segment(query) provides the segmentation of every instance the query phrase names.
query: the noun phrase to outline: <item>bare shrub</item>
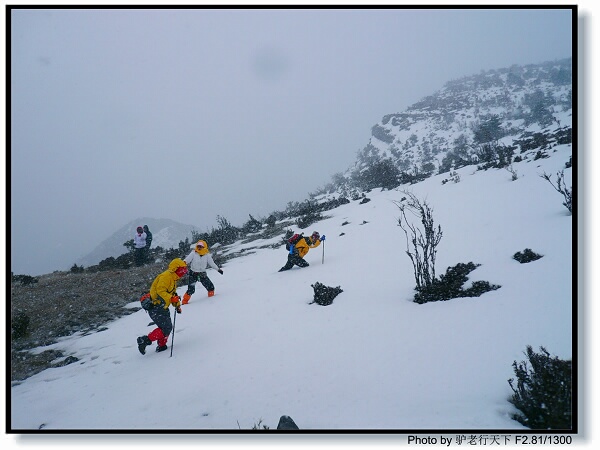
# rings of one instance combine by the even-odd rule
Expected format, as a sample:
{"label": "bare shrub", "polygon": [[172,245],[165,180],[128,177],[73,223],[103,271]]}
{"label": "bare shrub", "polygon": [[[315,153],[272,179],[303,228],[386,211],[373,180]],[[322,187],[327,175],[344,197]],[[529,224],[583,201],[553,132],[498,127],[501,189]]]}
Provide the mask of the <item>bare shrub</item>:
{"label": "bare shrub", "polygon": [[567,190],[564,180],[564,170],[557,173],[556,186],[552,181],[550,175],[544,172],[540,177],[544,179],[550,183],[554,189],[562,195],[564,199],[563,204],[568,210],[572,215],[572,188]]}
{"label": "bare shrub", "polygon": [[[436,277],[435,268],[435,264],[437,252],[437,247],[443,235],[442,230],[440,225],[435,226],[433,216],[433,209],[424,201],[419,200],[413,193],[402,191],[407,196],[395,203],[400,210],[401,214],[398,220],[398,224],[403,230],[406,236],[407,248],[406,253],[409,257],[413,265],[416,284],[418,289],[429,286],[432,284]],[[420,226],[409,221],[407,214],[413,215],[420,222]]]}

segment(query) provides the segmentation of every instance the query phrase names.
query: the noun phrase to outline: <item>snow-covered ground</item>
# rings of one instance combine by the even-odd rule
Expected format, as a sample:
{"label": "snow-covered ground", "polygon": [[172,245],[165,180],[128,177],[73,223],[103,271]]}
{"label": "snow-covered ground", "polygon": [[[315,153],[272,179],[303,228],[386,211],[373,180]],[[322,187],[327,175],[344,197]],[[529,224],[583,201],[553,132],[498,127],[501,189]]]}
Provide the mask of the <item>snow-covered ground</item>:
{"label": "snow-covered ground", "polygon": [[[260,249],[225,264],[223,277],[213,270],[208,272],[216,287],[216,296],[208,299],[201,285],[176,320],[174,352],[155,353],[152,346],[144,357],[137,351],[136,338],[151,331],[148,315],[142,310],[109,324],[105,331],[65,339],[53,346],[77,357],[80,361],[61,368],[48,369],[11,388],[9,424],[13,430],[165,430],[249,430],[259,423],[275,430],[280,416],[289,414],[302,430],[416,430],[425,433],[429,430],[505,430],[517,433],[525,428],[509,417],[514,410],[508,399],[512,392],[507,380],[514,377],[512,362],[525,360],[525,346],[545,347],[550,353],[564,359],[572,358],[573,326],[572,218],[562,204],[562,198],[539,174],[562,171],[571,154],[571,146],[559,146],[550,158],[514,164],[519,179],[512,181],[508,170],[476,171],[474,165],[459,170],[460,182],[442,184],[448,173],[393,191],[371,191],[368,203],[353,202],[326,213],[329,217],[303,231],[309,233],[315,229],[327,236],[324,246],[311,250],[306,258],[310,267],[277,273],[287,258],[285,249]],[[411,301],[415,282],[395,201],[402,199],[405,188],[433,207],[435,223],[442,225],[443,237],[438,249],[437,274],[444,273],[448,266],[471,261],[482,265],[470,274],[470,281],[485,280],[503,287],[482,296],[419,305]],[[344,290],[329,307],[312,304],[313,284],[317,281],[329,286],[339,286]],[[545,257],[528,264],[518,264],[511,256],[527,247]],[[571,186],[571,169],[564,170],[567,186]],[[244,245],[248,246],[274,243],[281,238]]]}

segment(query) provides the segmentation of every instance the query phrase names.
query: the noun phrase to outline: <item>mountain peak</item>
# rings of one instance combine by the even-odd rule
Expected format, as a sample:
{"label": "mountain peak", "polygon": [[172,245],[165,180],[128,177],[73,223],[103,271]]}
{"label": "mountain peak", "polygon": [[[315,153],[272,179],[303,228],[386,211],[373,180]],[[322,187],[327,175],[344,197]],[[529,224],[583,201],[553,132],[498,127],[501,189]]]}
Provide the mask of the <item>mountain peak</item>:
{"label": "mountain peak", "polygon": [[183,224],[170,219],[159,219],[147,217],[141,217],[133,220],[121,227],[106,239],[99,243],[93,251],[78,260],[76,264],[87,266],[97,264],[101,261],[109,257],[117,257],[128,251],[123,244],[133,238],[137,227],[138,226],[148,225],[149,230],[153,235],[152,248],[158,247],[162,247],[166,249],[177,247],[180,241],[190,238],[192,232],[200,232],[199,228],[193,225]]}
{"label": "mountain peak", "polygon": [[[564,135],[570,135],[572,119],[572,58],[562,60],[487,71],[447,82],[442,89],[410,106],[405,111],[384,115],[379,123],[373,125],[368,143],[358,154],[355,162],[345,173],[345,188],[357,183],[360,189],[367,190],[381,183],[379,175],[386,171],[398,172],[406,179],[421,179],[467,165],[482,163],[483,146],[506,149],[525,159],[533,148],[528,143],[535,133],[544,134],[543,142],[566,143]],[[378,172],[374,181],[371,172]]]}

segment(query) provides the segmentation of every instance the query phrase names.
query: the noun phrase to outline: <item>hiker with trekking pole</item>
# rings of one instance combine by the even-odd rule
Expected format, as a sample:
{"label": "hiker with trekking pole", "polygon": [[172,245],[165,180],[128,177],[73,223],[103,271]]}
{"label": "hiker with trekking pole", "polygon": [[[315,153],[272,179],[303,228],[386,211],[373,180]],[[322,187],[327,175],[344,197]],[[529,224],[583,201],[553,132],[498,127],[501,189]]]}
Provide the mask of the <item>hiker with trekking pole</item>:
{"label": "hiker with trekking pole", "polygon": [[[291,237],[286,244],[286,248],[288,251],[288,258],[287,263],[278,271],[281,272],[291,269],[295,264],[301,268],[309,266],[309,263],[304,258],[310,249],[318,247],[321,243],[325,241],[325,235],[322,236],[315,230],[310,237],[306,237],[296,234]],[[323,252],[322,263],[324,262],[324,254]]]}
{"label": "hiker with trekking pole", "polygon": [[167,349],[167,344],[168,336],[174,331],[175,315],[172,322],[170,315],[169,306],[173,306],[177,314],[181,314],[181,300],[176,291],[177,287],[177,281],[183,277],[188,271],[186,263],[181,258],[175,258],[170,263],[167,270],[157,276],[153,282],[150,289],[150,293],[145,295],[140,299],[142,308],[146,310],[154,323],[157,327],[147,335],[141,336],[137,338],[138,350],[143,356],[146,352],[146,347],[157,341],[157,345],[156,352],[161,352]]}

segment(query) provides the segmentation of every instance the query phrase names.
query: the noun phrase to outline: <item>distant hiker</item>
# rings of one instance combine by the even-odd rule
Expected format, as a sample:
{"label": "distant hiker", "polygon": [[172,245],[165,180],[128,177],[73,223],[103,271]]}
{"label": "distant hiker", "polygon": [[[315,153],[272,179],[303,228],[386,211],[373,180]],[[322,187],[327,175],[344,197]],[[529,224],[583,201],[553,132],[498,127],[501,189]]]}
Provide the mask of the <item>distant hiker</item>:
{"label": "distant hiker", "polygon": [[207,243],[203,240],[199,240],[195,245],[194,249],[184,260],[190,269],[189,276],[189,282],[187,291],[184,295],[182,304],[188,304],[191,297],[195,292],[195,285],[198,280],[205,287],[208,293],[208,297],[213,297],[215,288],[213,283],[208,277],[206,273],[207,267],[209,266],[216,270],[223,276],[223,271],[214,261],[209,251]]}
{"label": "distant hiker", "polygon": [[301,268],[309,266],[309,263],[303,259],[308,252],[310,248],[315,248],[319,246],[321,242],[325,240],[325,236],[322,236],[315,230],[310,237],[306,237],[302,236],[294,245],[290,245],[287,263],[278,271],[280,272],[292,269],[295,264]]}
{"label": "distant hiker", "polygon": [[148,262],[150,254],[150,249],[153,238],[153,236],[148,227],[149,226],[144,224],[143,229],[146,235],[146,244],[145,249],[144,262]]}
{"label": "distant hiker", "polygon": [[134,236],[134,257],[135,265],[139,266],[143,265],[145,254],[146,240],[147,236],[142,227],[138,225],[136,232]]}
{"label": "distant hiker", "polygon": [[167,349],[167,340],[173,328],[169,307],[171,305],[176,309],[177,313],[181,313],[181,304],[180,297],[176,294],[177,285],[177,281],[185,275],[188,270],[185,262],[179,258],[175,258],[170,263],[167,270],[158,275],[153,282],[150,289],[150,300],[146,305],[142,304],[157,327],[147,335],[141,336],[137,338],[138,349],[143,356],[147,346],[152,344],[153,341],[157,341],[157,345],[156,351],[161,352]]}

